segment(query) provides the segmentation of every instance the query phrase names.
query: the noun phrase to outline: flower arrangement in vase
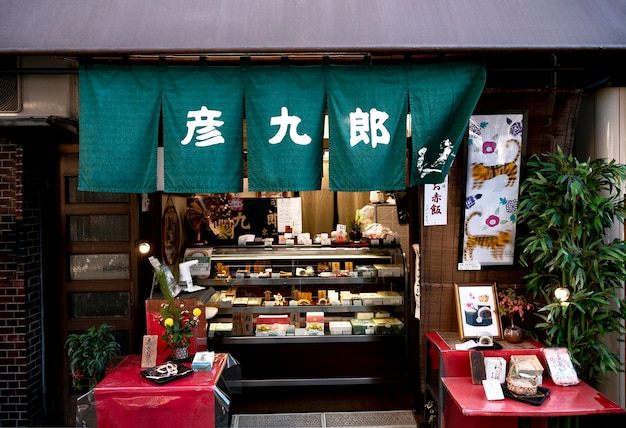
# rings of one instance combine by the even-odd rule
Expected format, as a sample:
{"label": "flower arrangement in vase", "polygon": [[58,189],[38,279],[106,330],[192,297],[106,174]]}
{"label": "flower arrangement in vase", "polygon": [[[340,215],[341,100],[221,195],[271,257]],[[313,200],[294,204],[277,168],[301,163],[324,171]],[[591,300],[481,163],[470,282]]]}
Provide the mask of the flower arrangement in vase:
{"label": "flower arrangement in vase", "polygon": [[171,358],[175,360],[186,360],[189,356],[190,339],[195,335],[195,329],[201,314],[201,309],[197,307],[190,310],[182,299],[173,299],[162,304],[160,312],[160,324],[166,329],[161,338],[167,343],[166,348],[171,350]]}
{"label": "flower arrangement in vase", "polygon": [[498,292],[498,304],[500,316],[506,316],[510,321],[510,326],[506,327],[504,333],[505,340],[513,343],[517,343],[521,341],[523,337],[522,331],[515,323],[514,319],[517,315],[523,322],[525,313],[534,309],[534,305],[527,300],[525,295],[517,293],[517,291],[514,287],[510,287]]}
{"label": "flower arrangement in vase", "polygon": [[166,349],[170,349],[171,353],[170,357],[174,360],[185,360],[189,358],[189,350],[191,339],[195,334],[195,328],[203,311],[200,307],[189,308],[187,303],[183,300],[178,298],[174,298],[171,293],[167,276],[165,272],[160,268],[155,268],[155,276],[159,284],[161,292],[165,298],[166,302],[162,304],[159,313],[159,323],[165,330],[161,338],[166,342]]}
{"label": "flower arrangement in vase", "polygon": [[362,237],[362,214],[360,210],[356,210],[356,213],[354,219],[350,218],[349,220],[350,228],[350,239],[353,241],[359,241]]}

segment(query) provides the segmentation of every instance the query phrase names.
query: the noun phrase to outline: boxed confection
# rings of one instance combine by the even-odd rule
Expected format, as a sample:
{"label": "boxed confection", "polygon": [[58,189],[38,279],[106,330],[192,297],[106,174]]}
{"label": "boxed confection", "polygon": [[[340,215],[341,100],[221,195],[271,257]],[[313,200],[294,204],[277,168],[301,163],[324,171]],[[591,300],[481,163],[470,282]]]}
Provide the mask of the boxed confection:
{"label": "boxed confection", "polygon": [[518,377],[521,375],[528,377],[536,378],[538,386],[542,384],[542,377],[544,369],[536,355],[513,355],[510,357],[509,376]]}
{"label": "boxed confection", "polygon": [[290,323],[289,315],[285,314],[280,315],[259,315],[256,320],[255,336],[285,336],[286,334],[287,327]]}
{"label": "boxed confection", "polygon": [[505,383],[506,379],[506,375],[507,363],[506,359],[502,357],[484,357],[484,362],[486,379],[494,379],[499,380],[500,384]]}
{"label": "boxed confection", "polygon": [[311,323],[307,322],[306,325],[305,329],[306,335],[311,336],[319,336],[324,335],[324,323],[311,322]]}
{"label": "boxed confection", "polygon": [[324,322],[324,312],[306,312],[306,323],[319,323],[323,324]]}
{"label": "boxed confection", "polygon": [[358,276],[365,278],[371,278],[377,276],[377,272],[375,268],[373,266],[369,266],[361,265],[363,266],[358,266],[355,268],[355,272],[356,270]]}
{"label": "boxed confection", "polygon": [[378,294],[383,297],[382,298],[382,304],[385,305],[402,305],[402,303],[403,299],[401,294],[395,291],[379,291]]}
{"label": "boxed confection", "polygon": [[352,335],[352,324],[348,321],[330,321],[329,324],[330,335]]}
{"label": "boxed confection", "polygon": [[258,315],[256,320],[256,324],[269,324],[267,325],[276,324],[288,324],[290,323],[288,314],[282,314],[278,315]]}
{"label": "boxed confection", "polygon": [[306,312],[306,318],[305,330],[307,335],[311,336],[320,335],[324,335],[324,312]]}
{"label": "boxed confection", "polygon": [[352,333],[355,335],[371,335],[375,334],[375,325],[372,319],[351,319],[350,322],[352,329]]}
{"label": "boxed confection", "polygon": [[375,292],[361,292],[363,293],[359,293],[362,301],[363,305],[382,305],[383,299],[383,297],[379,294]]}
{"label": "boxed confection", "polygon": [[273,324],[257,324],[255,331],[255,335],[259,337],[280,336],[286,336],[287,326],[288,328],[289,324],[283,324],[275,323]]}
{"label": "boxed confection", "polygon": [[214,360],[214,351],[205,351],[203,352],[197,352],[194,357],[192,363],[192,370],[196,372],[206,372],[211,370]]}
{"label": "boxed confection", "polygon": [[404,325],[399,319],[391,317],[385,318],[376,318],[372,319],[375,326],[375,334],[401,334],[404,330]]}
{"label": "boxed confection", "polygon": [[374,267],[377,271],[379,277],[403,277],[403,266],[399,264],[375,264]]}

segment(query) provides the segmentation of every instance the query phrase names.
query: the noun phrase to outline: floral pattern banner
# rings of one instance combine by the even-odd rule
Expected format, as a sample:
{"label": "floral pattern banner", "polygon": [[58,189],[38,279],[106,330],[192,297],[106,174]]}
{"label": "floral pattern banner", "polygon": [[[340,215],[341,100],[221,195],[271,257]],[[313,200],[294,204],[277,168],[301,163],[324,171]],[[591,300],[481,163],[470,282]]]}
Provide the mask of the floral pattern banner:
{"label": "floral pattern banner", "polygon": [[470,117],[467,153],[467,172],[461,262],[476,264],[482,266],[508,266],[514,263],[514,246],[516,230],[516,213],[519,191],[521,162],[523,150],[524,117],[522,113],[495,115],[474,115]]}

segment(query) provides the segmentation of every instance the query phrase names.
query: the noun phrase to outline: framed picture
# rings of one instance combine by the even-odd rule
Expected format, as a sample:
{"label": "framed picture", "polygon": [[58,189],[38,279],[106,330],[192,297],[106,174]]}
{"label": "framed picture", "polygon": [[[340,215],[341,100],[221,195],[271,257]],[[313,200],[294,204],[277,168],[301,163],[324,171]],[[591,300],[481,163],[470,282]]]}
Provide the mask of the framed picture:
{"label": "framed picture", "polygon": [[469,135],[466,149],[467,159],[465,196],[462,225],[463,236],[460,248],[460,262],[475,264],[481,266],[512,266],[514,261],[516,226],[515,212],[517,208],[522,162],[524,150],[524,130],[525,114],[517,113],[471,116],[469,126]]}
{"label": "framed picture", "polygon": [[488,336],[498,339],[502,339],[502,332],[498,306],[496,283],[491,284],[455,284],[455,295],[459,330],[461,339],[474,338],[479,338],[483,336]]}

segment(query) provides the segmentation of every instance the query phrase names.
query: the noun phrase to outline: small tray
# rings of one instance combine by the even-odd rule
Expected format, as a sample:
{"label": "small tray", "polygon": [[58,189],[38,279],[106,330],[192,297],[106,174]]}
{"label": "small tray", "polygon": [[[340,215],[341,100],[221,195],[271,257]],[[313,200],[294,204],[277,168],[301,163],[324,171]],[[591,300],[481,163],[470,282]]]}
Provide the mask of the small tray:
{"label": "small tray", "polygon": [[470,349],[472,350],[500,350],[502,349],[502,345],[494,341],[493,340],[493,345],[489,346],[480,346],[480,345],[473,348]]}
{"label": "small tray", "polygon": [[546,400],[550,393],[550,389],[542,387],[537,387],[537,394],[530,396],[524,396],[516,394],[508,390],[506,384],[503,384],[502,387],[505,397],[509,398],[528,404],[538,406],[542,404]]}
{"label": "small tray", "polygon": [[[155,366],[141,371],[141,375],[150,381],[159,385],[165,384],[189,375],[193,373],[192,369],[180,363],[172,361],[168,361],[163,364]],[[175,368],[175,373],[168,373],[167,371],[163,372],[163,367],[168,365]]]}

